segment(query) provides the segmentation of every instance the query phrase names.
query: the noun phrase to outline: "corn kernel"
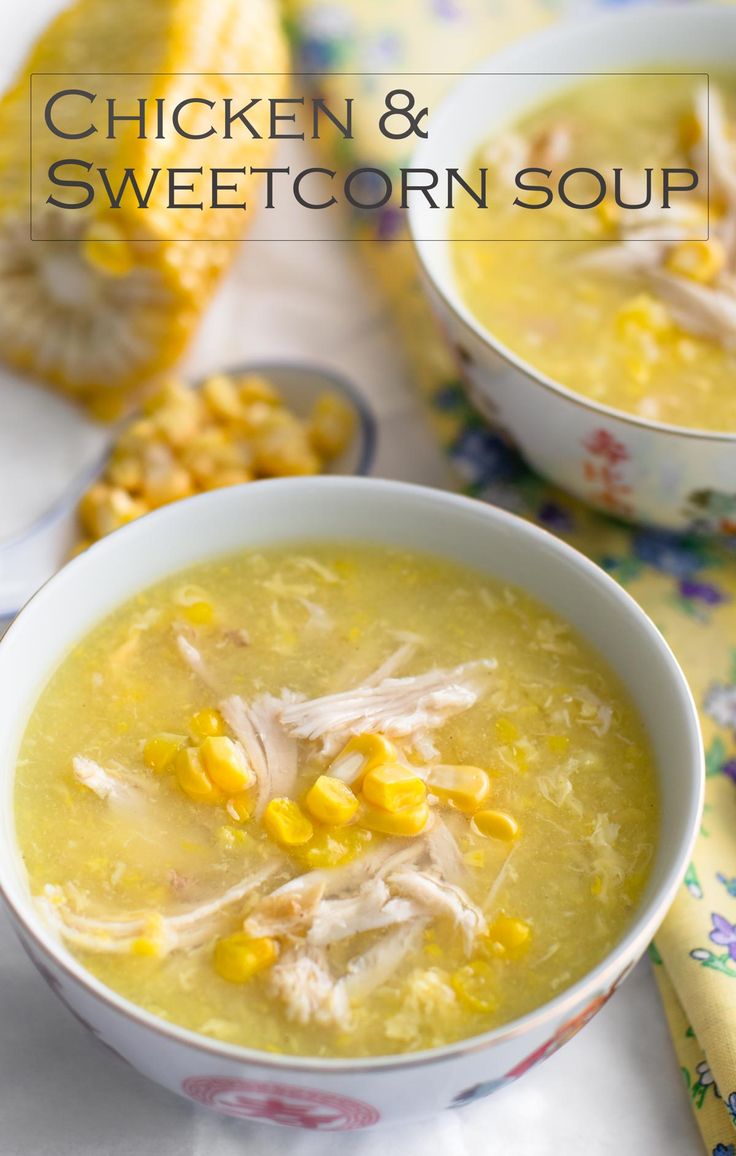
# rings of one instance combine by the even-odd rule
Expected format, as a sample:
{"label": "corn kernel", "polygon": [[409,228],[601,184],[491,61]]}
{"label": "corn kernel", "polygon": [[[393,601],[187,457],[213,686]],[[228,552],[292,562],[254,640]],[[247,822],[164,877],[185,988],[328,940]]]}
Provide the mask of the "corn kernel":
{"label": "corn kernel", "polygon": [[213,708],[208,708],[195,713],[190,720],[189,729],[195,741],[212,736],[222,736],[226,731],[224,720],[219,711]]}
{"label": "corn kernel", "polygon": [[127,276],[135,266],[135,259],[132,248],[115,223],[99,219],[91,222],[82,241],[82,251],[85,261],[99,272],[110,278],[118,278]]}
{"label": "corn kernel", "polygon": [[295,419],[287,424],[271,425],[258,434],[254,449],[254,461],[256,472],[263,476],[286,476],[311,475],[319,472],[320,462],[310,445],[304,428]]}
{"label": "corn kernel", "polygon": [[215,785],[228,795],[240,793],[254,782],[255,776],[248,764],[242,749],[226,736],[209,736],[200,745],[199,752],[206,774]]}
{"label": "corn kernel", "polygon": [[296,802],[288,798],[282,797],[271,799],[267,805],[263,815],[263,825],[270,838],[275,842],[286,847],[300,846],[306,844],[313,836],[313,827],[310,821]]}
{"label": "corn kernel", "polygon": [[319,775],[307,794],[305,804],[312,816],[323,823],[335,826],[343,825],[351,821],[358,809],[358,800],[349,786],[338,779],[325,775]]}
{"label": "corn kernel", "polygon": [[490,780],[488,774],[479,767],[468,765],[437,765],[430,768],[427,778],[427,786],[430,792],[442,800],[451,804],[461,811],[472,812],[486,799],[490,791]]}
{"label": "corn kernel", "polygon": [[217,829],[217,840],[226,850],[231,851],[237,847],[245,844],[247,839],[246,834],[240,829],[229,826],[223,826]]}
{"label": "corn kernel", "polygon": [[209,408],[216,417],[232,420],[240,416],[242,409],[242,404],[238,389],[232,379],[223,374],[216,374],[206,380],[202,387],[202,394]]}
{"label": "corn kernel", "polygon": [[714,236],[709,240],[685,240],[671,248],[665,260],[665,265],[671,272],[703,284],[711,283],[720,274],[726,263],[726,251],[721,241]]}
{"label": "corn kernel", "polygon": [[419,834],[426,828],[430,815],[429,808],[425,801],[416,806],[393,812],[389,812],[380,808],[364,804],[358,814],[358,820],[359,825],[369,830],[389,835],[404,836],[414,836]]}
{"label": "corn kernel", "polygon": [[565,735],[549,735],[547,739],[547,746],[551,753],[558,754],[563,754],[568,750],[570,743],[569,737]]}
{"label": "corn kernel", "polygon": [[253,480],[253,476],[252,472],[245,468],[241,467],[215,470],[202,483],[204,489],[208,491],[246,483]]}
{"label": "corn kernel", "polygon": [[395,812],[420,806],[425,802],[427,790],[423,781],[409,768],[399,763],[381,765],[370,770],[364,777],[362,785],[363,796],[367,803],[386,811]]}
{"label": "corn kernel", "polygon": [[223,801],[223,796],[221,792],[209,778],[205,770],[198,750],[194,748],[181,749],[176,757],[175,767],[178,783],[185,794],[195,801],[205,803],[217,803]]}
{"label": "corn kernel", "polygon": [[226,808],[231,817],[236,821],[243,822],[249,820],[252,810],[251,803],[246,794],[240,793],[227,800]]}
{"label": "corn kernel", "polygon": [[243,932],[239,932],[217,941],[214,951],[214,967],[221,977],[231,983],[244,983],[260,972],[271,966],[278,957],[278,944],[271,937],[253,938]]}
{"label": "corn kernel", "polygon": [[161,946],[155,941],[146,937],[141,937],[133,941],[131,948],[132,954],[145,957],[158,957],[161,953]]}
{"label": "corn kernel", "polygon": [[671,326],[671,318],[665,305],[647,293],[639,293],[626,301],[618,310],[616,314],[616,327],[619,335],[629,339],[641,337],[642,330],[648,333],[659,334],[665,333]]}
{"label": "corn kernel", "polygon": [[274,386],[265,378],[256,374],[250,374],[240,378],[238,383],[239,397],[244,403],[261,402],[270,405],[280,405],[280,398]]}
{"label": "corn kernel", "polygon": [[313,838],[300,854],[300,859],[308,869],[319,869],[337,867],[353,861],[362,855],[372,843],[374,835],[369,831],[352,826],[330,830],[317,831]]}
{"label": "corn kernel", "polygon": [[689,150],[701,140],[702,136],[702,129],[699,119],[694,112],[691,111],[682,116],[678,125],[680,142],[685,149]]}
{"label": "corn kernel", "polygon": [[531,928],[527,922],[501,914],[493,921],[488,930],[488,939],[500,944],[509,952],[515,952],[527,945],[531,934]]}
{"label": "corn kernel", "polygon": [[339,395],[327,393],[318,397],[313,410],[309,426],[309,436],[313,448],[326,459],[334,458],[346,448],[352,436],[355,423],[355,415],[349,404]]}
{"label": "corn kernel", "polygon": [[79,507],[79,515],[83,528],[93,538],[100,538],[148,512],[148,507],[141,500],[132,498],[124,489],[107,485],[102,481],[92,486],[82,498]]}
{"label": "corn kernel", "polygon": [[481,958],[471,960],[466,965],[457,970],[451,977],[451,985],[462,1002],[475,1011],[486,1013],[494,1011],[498,1004],[497,993],[497,987],[494,970],[489,963]]}
{"label": "corn kernel", "polygon": [[150,769],[160,773],[168,768],[181,748],[187,745],[187,740],[185,736],[172,733],[161,733],[147,740],[143,749],[143,758],[145,763]]}
{"label": "corn kernel", "polygon": [[329,775],[350,784],[354,789],[358,789],[366,773],[378,766],[387,763],[395,763],[398,758],[398,751],[392,742],[379,733],[363,733],[352,737],[327,770]]}
{"label": "corn kernel", "polygon": [[188,497],[194,493],[194,485],[190,473],[183,466],[172,464],[166,469],[149,471],[144,478],[143,489],[143,495],[150,508],[157,508]]}
{"label": "corn kernel", "polygon": [[502,743],[512,743],[520,737],[519,729],[513,721],[503,717],[501,717],[495,720],[495,727],[496,735]]}
{"label": "corn kernel", "polygon": [[493,810],[483,810],[478,812],[473,816],[471,827],[476,833],[489,838],[493,838],[509,842],[514,840],[519,832],[519,827],[515,819],[507,813]]}

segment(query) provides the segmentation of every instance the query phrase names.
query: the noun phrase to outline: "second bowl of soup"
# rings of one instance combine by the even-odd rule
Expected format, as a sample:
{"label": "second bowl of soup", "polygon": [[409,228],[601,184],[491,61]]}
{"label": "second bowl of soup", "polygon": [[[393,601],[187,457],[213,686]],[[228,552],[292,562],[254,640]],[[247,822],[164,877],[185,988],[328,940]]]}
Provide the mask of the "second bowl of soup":
{"label": "second bowl of soup", "polygon": [[[736,11],[699,5],[697,9],[621,12],[555,28],[488,61],[484,71],[498,76],[473,75],[462,81],[436,113],[430,135],[419,151],[417,162],[434,168],[451,160],[486,166],[491,194],[483,211],[468,197],[451,211],[414,205],[411,225],[434,301],[445,320],[476,404],[496,424],[507,430],[533,466],[590,503],[622,517],[671,527],[730,534],[736,529],[736,159],[734,136],[736,77],[727,47],[736,33]],[[544,206],[545,192],[526,193],[515,185],[516,172],[535,167],[522,181],[549,189],[553,200]],[[699,179],[696,189],[663,196],[666,170],[673,186]],[[584,212],[559,198],[559,180],[567,173],[562,189]]]}

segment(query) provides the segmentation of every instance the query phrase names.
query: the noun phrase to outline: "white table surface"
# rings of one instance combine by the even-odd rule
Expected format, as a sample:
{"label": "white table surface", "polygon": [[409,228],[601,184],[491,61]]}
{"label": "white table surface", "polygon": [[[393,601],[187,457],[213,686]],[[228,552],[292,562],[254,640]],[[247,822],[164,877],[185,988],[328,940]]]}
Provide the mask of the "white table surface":
{"label": "white table surface", "polygon": [[[648,964],[644,961],[594,1021],[552,1058],[511,1088],[461,1110],[447,1111],[429,1124],[408,1126],[385,1133],[331,1137],[221,1119],[162,1090],[110,1055],[69,1015],[37,975],[0,914],[0,1156],[227,1156],[248,1151],[263,1156],[377,1156],[388,1142],[402,1156],[668,1156],[695,1156],[702,1151]],[[187,366],[193,372],[248,359],[313,359],[348,374],[368,395],[380,417],[380,443],[375,473],[438,485],[451,483],[411,386],[387,309],[362,269],[356,248],[324,239],[297,245],[269,242],[246,245],[199,333]],[[43,508],[86,457],[95,453],[100,437],[74,413],[45,394],[32,394],[8,372],[0,373],[0,539]],[[0,4],[0,78],[4,84],[32,36],[61,4],[60,0]]]}

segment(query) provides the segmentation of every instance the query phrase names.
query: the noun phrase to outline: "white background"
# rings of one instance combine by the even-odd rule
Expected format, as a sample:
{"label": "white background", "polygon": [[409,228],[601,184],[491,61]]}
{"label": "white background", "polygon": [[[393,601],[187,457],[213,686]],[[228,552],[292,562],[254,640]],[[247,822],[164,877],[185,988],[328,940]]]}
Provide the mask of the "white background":
{"label": "white background", "polygon": [[[226,1156],[248,1152],[264,1156],[378,1156],[388,1146],[400,1156],[661,1156],[692,1156],[702,1150],[648,964],[644,961],[595,1020],[560,1052],[513,1087],[460,1111],[447,1111],[431,1123],[380,1133],[328,1137],[222,1119],[192,1106],[137,1075],[96,1043],[59,1003],[28,962],[0,914],[0,1156]],[[193,373],[250,359],[314,360],[348,374],[368,395],[382,422],[376,473],[438,485],[451,482],[411,386],[386,307],[361,267],[359,251],[350,244],[331,244],[328,236],[312,243],[247,243],[199,333],[187,367]],[[0,374],[0,540],[40,511],[98,446],[101,436],[65,405],[4,373]],[[60,0],[1,1],[0,8],[0,82],[4,86],[32,38],[61,4]]]}

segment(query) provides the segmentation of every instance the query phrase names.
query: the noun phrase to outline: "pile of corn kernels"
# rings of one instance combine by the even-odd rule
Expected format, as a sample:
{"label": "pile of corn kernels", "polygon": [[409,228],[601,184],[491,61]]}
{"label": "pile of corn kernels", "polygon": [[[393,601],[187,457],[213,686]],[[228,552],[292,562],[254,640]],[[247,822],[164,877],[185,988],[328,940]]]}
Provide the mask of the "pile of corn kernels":
{"label": "pile of corn kernels", "polygon": [[86,492],[79,505],[79,517],[84,536],[80,549],[153,509],[203,491],[246,482],[257,478],[316,474],[323,471],[327,463],[345,449],[354,432],[353,409],[339,396],[328,392],[319,396],[309,418],[303,421],[288,409],[274,386],[263,375],[214,375],[198,390],[173,379],[145,404],[142,416],[128,425],[116,443],[102,477]]}

